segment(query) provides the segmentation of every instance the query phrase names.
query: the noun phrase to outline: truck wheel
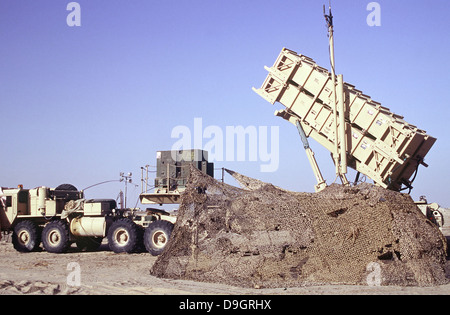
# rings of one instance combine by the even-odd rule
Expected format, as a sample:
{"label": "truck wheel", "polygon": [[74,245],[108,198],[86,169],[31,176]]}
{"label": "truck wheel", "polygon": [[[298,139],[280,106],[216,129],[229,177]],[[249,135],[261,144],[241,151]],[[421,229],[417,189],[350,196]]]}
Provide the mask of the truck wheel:
{"label": "truck wheel", "polygon": [[129,253],[136,252],[140,249],[141,237],[140,229],[137,224],[130,219],[125,218],[121,218],[114,222],[111,226],[108,231],[108,242],[110,249],[116,253],[120,253],[124,252]]}
{"label": "truck wheel", "polygon": [[56,253],[62,253],[66,252],[70,244],[68,224],[65,221],[59,220],[49,222],[44,228],[42,235],[42,241],[44,248],[47,252]]}
{"label": "truck wheel", "polygon": [[100,246],[102,242],[103,238],[101,237],[78,237],[76,240],[76,244],[78,249],[82,251],[93,251],[97,250]]}
{"label": "truck wheel", "polygon": [[29,252],[34,251],[38,249],[40,244],[40,234],[38,228],[34,222],[27,220],[18,223],[14,228],[12,238],[12,242],[15,249],[20,252]]}
{"label": "truck wheel", "polygon": [[144,237],[144,243],[145,247],[153,256],[157,256],[161,254],[166,246],[169,239],[174,226],[171,222],[163,220],[157,220],[149,225],[145,230]]}

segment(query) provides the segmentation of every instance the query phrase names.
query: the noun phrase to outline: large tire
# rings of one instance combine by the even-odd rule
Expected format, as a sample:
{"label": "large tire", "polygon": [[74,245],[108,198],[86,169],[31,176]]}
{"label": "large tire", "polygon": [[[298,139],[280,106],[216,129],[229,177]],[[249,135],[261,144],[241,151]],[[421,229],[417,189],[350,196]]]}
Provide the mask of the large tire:
{"label": "large tire", "polygon": [[39,249],[40,241],[41,241],[39,229],[35,223],[29,220],[25,220],[18,223],[14,228],[12,238],[12,242],[15,249],[20,252],[30,252],[35,251]]}
{"label": "large tire", "polygon": [[44,248],[47,252],[56,253],[65,253],[70,245],[69,230],[67,222],[60,220],[56,220],[50,222],[44,227],[42,235],[42,241]]}
{"label": "large tire", "polygon": [[110,249],[116,253],[124,253],[122,252],[131,253],[140,251],[142,240],[142,235],[140,227],[130,219],[126,218],[120,218],[114,222],[108,230],[108,242]]}
{"label": "large tire", "polygon": [[163,220],[157,220],[149,225],[145,230],[144,237],[144,243],[145,247],[153,256],[157,256],[161,254],[164,250],[170,237],[172,231],[174,226],[171,222]]}

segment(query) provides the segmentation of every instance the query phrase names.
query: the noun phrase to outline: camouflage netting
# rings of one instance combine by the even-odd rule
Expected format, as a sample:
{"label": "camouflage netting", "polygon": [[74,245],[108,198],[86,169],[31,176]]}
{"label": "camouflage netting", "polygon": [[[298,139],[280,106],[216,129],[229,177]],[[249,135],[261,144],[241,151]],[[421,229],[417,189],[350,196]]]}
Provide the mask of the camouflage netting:
{"label": "camouflage netting", "polygon": [[229,171],[241,185],[242,189],[221,183],[194,169],[182,199],[177,221],[166,249],[154,264],[151,273],[160,277],[221,283],[247,287],[284,287],[325,284],[366,284],[431,286],[447,283],[444,270],[446,258],[446,240],[440,231],[418,210],[410,196],[367,184],[347,188],[333,184],[320,193],[296,193]]}

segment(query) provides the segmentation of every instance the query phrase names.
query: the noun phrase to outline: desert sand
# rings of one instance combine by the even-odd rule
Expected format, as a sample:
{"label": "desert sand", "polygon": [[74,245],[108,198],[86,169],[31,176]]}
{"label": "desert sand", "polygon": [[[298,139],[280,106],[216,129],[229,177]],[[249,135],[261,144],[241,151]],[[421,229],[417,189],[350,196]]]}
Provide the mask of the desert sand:
{"label": "desert sand", "polygon": [[[207,283],[192,281],[163,279],[151,276],[149,271],[156,260],[154,256],[147,253],[131,254],[116,254],[109,250],[107,244],[103,244],[97,252],[80,252],[74,247],[66,254],[55,254],[44,252],[20,253],[14,250],[13,246],[4,238],[0,243],[0,295],[28,294],[41,295],[185,295],[287,295],[307,294],[324,295],[347,294],[345,295],[372,294],[399,294],[403,295],[416,294],[434,294],[443,295],[450,294],[450,284],[431,287],[359,286],[345,285],[332,285],[285,288],[244,288],[212,283]],[[74,279],[73,274],[76,270],[75,266],[79,266],[79,284],[73,285]],[[450,278],[450,261],[447,260],[446,269]]]}

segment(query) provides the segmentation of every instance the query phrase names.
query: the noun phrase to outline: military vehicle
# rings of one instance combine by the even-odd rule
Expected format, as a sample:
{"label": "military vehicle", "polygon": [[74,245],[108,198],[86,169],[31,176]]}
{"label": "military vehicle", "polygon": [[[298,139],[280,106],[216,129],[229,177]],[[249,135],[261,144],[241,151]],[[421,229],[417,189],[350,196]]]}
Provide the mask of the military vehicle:
{"label": "military vehicle", "polygon": [[[83,250],[93,250],[98,248],[106,236],[109,247],[116,253],[125,252],[130,253],[140,251],[144,248],[153,255],[159,255],[166,245],[176,220],[176,216],[164,210],[155,208],[148,208],[144,210],[118,207],[115,199],[84,199],[84,193],[71,184],[62,184],[55,188],[50,188],[44,186],[25,190],[21,184],[16,188],[0,188],[0,221],[1,231],[12,231],[12,241],[15,249],[21,252],[29,252],[39,250],[41,242],[46,251],[54,253],[62,253],[67,251],[72,243],[76,243],[77,247]],[[208,174],[213,175],[213,164],[206,161],[207,153],[201,150],[190,150],[186,151],[164,151],[158,152],[157,164],[158,170],[153,193],[144,190],[140,196],[142,204],[163,204],[180,202],[180,193],[184,190],[189,173],[189,166],[193,165]],[[199,153],[201,160],[196,160]]]}

